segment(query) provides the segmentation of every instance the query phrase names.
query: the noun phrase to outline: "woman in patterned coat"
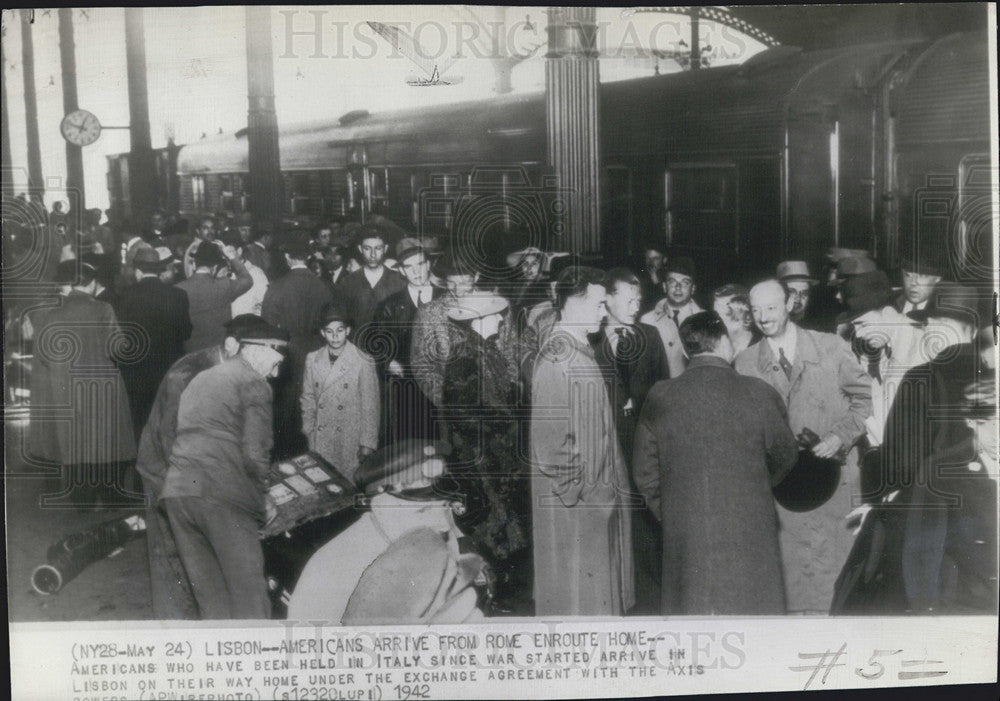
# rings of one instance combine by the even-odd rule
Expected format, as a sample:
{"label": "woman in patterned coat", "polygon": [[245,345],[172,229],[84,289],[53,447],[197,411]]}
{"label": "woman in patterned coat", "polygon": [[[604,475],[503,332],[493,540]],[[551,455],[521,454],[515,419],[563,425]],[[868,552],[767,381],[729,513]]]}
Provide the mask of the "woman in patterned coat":
{"label": "woman in patterned coat", "polygon": [[524,581],[515,582],[512,574],[524,575],[527,568],[521,560],[530,555],[529,490],[527,465],[519,457],[519,426],[515,413],[517,392],[516,377],[497,342],[504,311],[509,305],[502,296],[475,294],[460,300],[448,313],[460,342],[454,345],[445,369],[443,401],[454,447],[453,470],[467,497],[466,521],[471,522],[471,534],[498,574],[498,600],[508,600],[518,594]]}

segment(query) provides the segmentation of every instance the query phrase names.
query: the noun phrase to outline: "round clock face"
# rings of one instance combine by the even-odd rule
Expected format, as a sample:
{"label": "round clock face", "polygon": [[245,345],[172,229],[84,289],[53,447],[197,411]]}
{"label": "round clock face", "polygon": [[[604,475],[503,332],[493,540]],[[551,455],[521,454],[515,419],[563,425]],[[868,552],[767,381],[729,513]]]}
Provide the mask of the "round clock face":
{"label": "round clock face", "polygon": [[99,120],[94,114],[84,110],[77,110],[66,115],[61,122],[60,129],[63,136],[70,143],[79,146],[84,146],[92,144],[101,136],[101,126]]}

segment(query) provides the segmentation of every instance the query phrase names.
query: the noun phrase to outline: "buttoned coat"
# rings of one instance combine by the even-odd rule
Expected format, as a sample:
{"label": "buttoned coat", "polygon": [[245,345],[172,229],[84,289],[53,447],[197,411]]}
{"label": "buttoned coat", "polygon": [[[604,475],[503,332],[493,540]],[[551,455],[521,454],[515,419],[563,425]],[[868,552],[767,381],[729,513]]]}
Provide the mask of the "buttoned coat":
{"label": "buttoned coat", "polygon": [[134,353],[144,344],[135,328],[121,328],[110,305],[95,299],[86,293],[75,290],[57,300],[58,305],[32,314],[34,341],[34,366],[31,378],[31,414],[29,438],[31,453],[37,457],[63,465],[89,465],[115,463],[135,459],[136,451],[129,400],[116,362],[135,361]]}
{"label": "buttoned coat", "polygon": [[[786,376],[766,337],[737,355],[734,366],[740,374],[760,378],[776,389],[786,403],[790,426],[797,437],[806,427],[822,438],[831,433],[841,438],[845,452],[865,433],[865,421],[871,414],[871,380],[860,367],[847,342],[836,335],[796,328],[797,343],[790,378]],[[829,610],[836,578],[851,549],[853,538],[843,519],[857,505],[852,502],[860,496],[860,484],[856,456],[852,450],[841,472],[841,484],[831,499],[815,510],[801,513],[778,507],[783,566],[789,612],[825,612]]]}
{"label": "buttoned coat", "polygon": [[348,342],[334,364],[330,363],[327,348],[322,348],[309,354],[306,359],[301,404],[303,430],[308,440],[310,449],[318,453],[345,476],[352,480],[359,464],[358,449],[363,446],[375,450],[378,446],[380,411],[380,402],[377,372],[374,360]]}
{"label": "buttoned coat", "polygon": [[530,447],[535,610],[537,615],[623,615],[635,602],[628,478],[605,385],[591,347],[556,325],[536,360],[533,379]]}
{"label": "buttoned coat", "polygon": [[662,524],[663,544],[661,613],[665,615],[740,615],[785,614],[785,602],[773,485],[779,483],[795,463],[798,453],[796,440],[788,426],[785,405],[776,391],[760,379],[740,376],[721,357],[697,355],[680,378],[657,383],[649,393],[638,422],[632,468],[638,488]]}

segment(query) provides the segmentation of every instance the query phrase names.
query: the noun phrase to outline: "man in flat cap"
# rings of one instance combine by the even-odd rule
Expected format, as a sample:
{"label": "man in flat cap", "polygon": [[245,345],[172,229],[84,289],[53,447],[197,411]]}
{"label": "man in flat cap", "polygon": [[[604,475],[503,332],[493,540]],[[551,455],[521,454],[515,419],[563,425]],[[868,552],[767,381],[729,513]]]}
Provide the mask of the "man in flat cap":
{"label": "man in flat cap", "polygon": [[259,316],[246,314],[235,317],[226,326],[223,345],[203,349],[183,356],[170,367],[160,384],[139,441],[136,468],[142,479],[147,499],[146,534],[149,559],[152,604],[155,618],[163,620],[197,619],[198,609],[163,505],[158,503],[169,465],[169,459],[177,432],[178,409],[181,395],[193,378],[200,373],[218,365],[237,354],[240,340],[244,334],[266,324]]}
{"label": "man in flat cap", "polygon": [[289,230],[281,247],[289,271],[270,282],[262,301],[261,315],[267,322],[290,333],[289,360],[283,366],[275,383],[276,452],[278,457],[294,455],[305,450],[305,438],[302,433],[299,402],[302,392],[302,380],[306,356],[323,344],[316,332],[323,314],[335,301],[331,288],[309,270],[306,262],[312,251],[307,235]]}
{"label": "man in flat cap", "polygon": [[325,345],[306,357],[301,398],[302,426],[311,450],[315,451],[347,478],[352,480],[361,460],[377,448],[381,413],[379,386],[375,360],[348,340],[351,329],[351,320],[337,304],[325,311],[319,323],[319,332]]}
{"label": "man in flat cap", "polygon": [[[183,344],[186,353],[222,344],[224,336],[224,326],[231,318],[231,303],[253,287],[253,280],[234,249],[219,242],[206,241],[193,252],[194,271],[187,279],[176,285],[187,294],[192,328],[191,337]],[[236,275],[235,280],[219,274],[221,269],[227,265]]]}
{"label": "man in flat cap", "polygon": [[452,623],[473,621],[483,617],[476,605],[477,595],[472,586],[484,564],[480,557],[460,552],[461,533],[454,522],[449,499],[435,484],[445,473],[449,446],[440,442],[412,440],[388,446],[367,457],[356,475],[356,482],[368,497],[371,508],[356,523],[318,550],[306,564],[290,598],[287,620],[324,621],[335,626],[371,623]]}
{"label": "man in flat cap", "polygon": [[[120,325],[111,306],[94,298],[96,270],[91,266],[74,258],[58,264],[55,283],[67,287],[65,295],[58,298],[48,307],[32,313],[31,321],[34,331],[34,363],[31,378],[31,420],[29,426],[29,451],[36,458],[61,468],[62,489],[58,500],[50,495],[43,496],[43,506],[66,506],[65,498],[76,508],[94,508],[102,501],[105,507],[129,505],[130,499],[124,480],[126,467],[135,457],[135,441],[127,392],[116,363],[132,361],[131,351],[143,348],[145,341],[136,327]],[[54,407],[63,408],[69,415],[60,420],[54,420],[49,412]]]}
{"label": "man in flat cap", "polygon": [[146,340],[145,351],[140,359],[121,366],[122,376],[129,394],[135,432],[141,434],[160,383],[170,366],[183,354],[184,343],[192,333],[188,297],[185,291],[168,283],[172,277],[171,264],[174,258],[168,248],[138,250],[133,263],[135,270],[135,283],[119,301],[116,309],[120,322],[134,324],[141,329]]}
{"label": "man in flat cap", "polygon": [[270,325],[262,325],[243,332],[237,355],[196,376],[182,393],[178,410],[176,436],[169,460],[169,467],[160,499],[164,503],[176,542],[203,619],[265,619],[270,615],[258,529],[265,521],[265,496],[268,485],[273,438],[272,393],[266,378],[275,376],[288,348],[288,333]]}

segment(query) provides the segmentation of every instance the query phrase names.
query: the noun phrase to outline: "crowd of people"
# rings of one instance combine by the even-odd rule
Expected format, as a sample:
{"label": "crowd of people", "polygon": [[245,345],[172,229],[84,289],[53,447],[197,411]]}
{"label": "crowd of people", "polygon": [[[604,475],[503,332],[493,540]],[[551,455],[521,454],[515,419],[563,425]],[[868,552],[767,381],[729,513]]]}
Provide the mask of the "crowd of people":
{"label": "crowd of people", "polygon": [[[4,245],[25,252],[24,237],[48,237],[48,274],[59,292],[17,316],[17,335],[33,344],[29,447],[33,459],[60,467],[62,487],[48,502],[73,508],[145,508],[154,612],[158,619],[270,617],[259,529],[270,517],[266,496],[272,461],[313,450],[367,496],[368,514],[317,551],[293,588],[288,615],[310,620],[472,620],[478,614],[552,615],[996,612],[996,408],[992,294],[949,282],[947,265],[924,254],[904,261],[897,287],[864,250],[829,249],[821,276],[802,260],[777,261],[773,276],[702,291],[693,260],[650,248],[635,269],[602,267],[598,258],[528,246],[511,251],[501,272],[461,247],[404,231],[387,220],[276,231],[234,219],[199,218],[190,237],[157,214],[147,232],[116,235],[91,212],[79,231],[60,210],[42,227]],[[489,609],[473,594],[474,562],[492,571]],[[394,590],[391,573],[411,570],[428,592]]]}

